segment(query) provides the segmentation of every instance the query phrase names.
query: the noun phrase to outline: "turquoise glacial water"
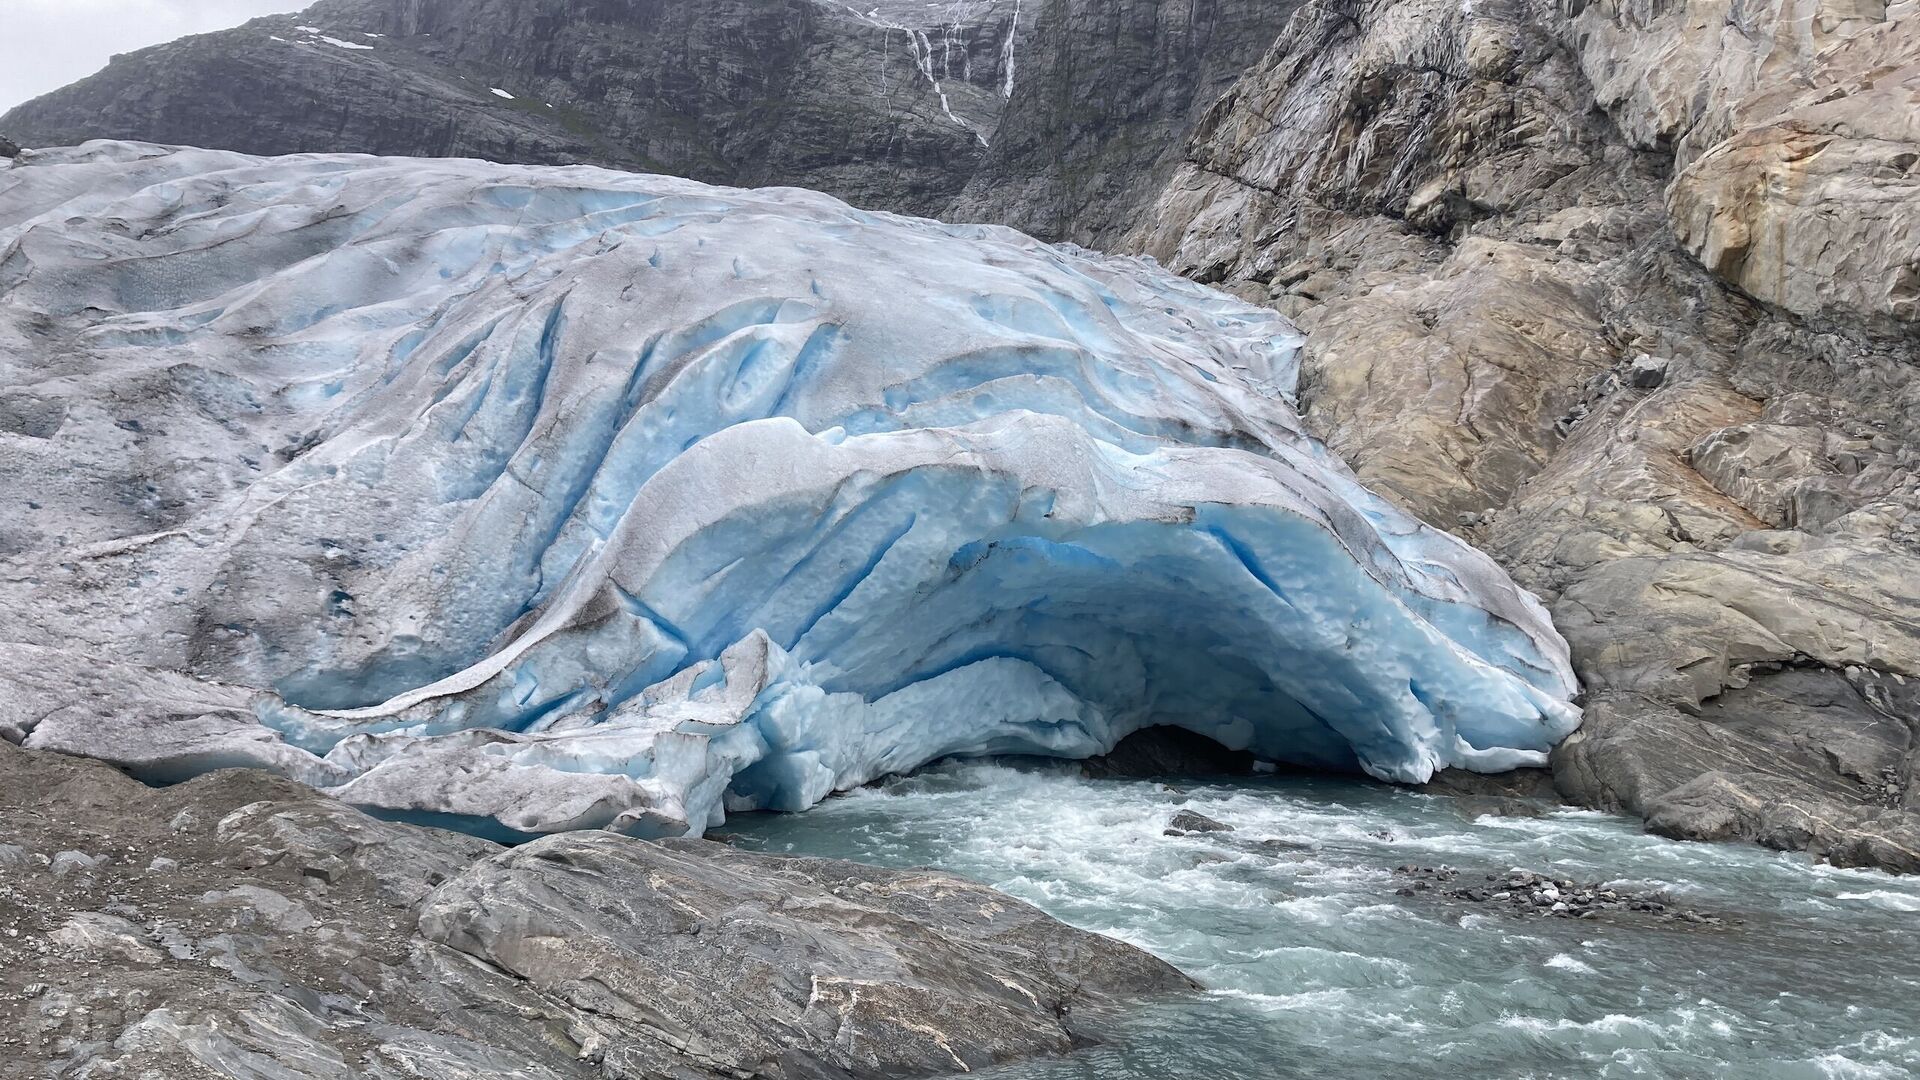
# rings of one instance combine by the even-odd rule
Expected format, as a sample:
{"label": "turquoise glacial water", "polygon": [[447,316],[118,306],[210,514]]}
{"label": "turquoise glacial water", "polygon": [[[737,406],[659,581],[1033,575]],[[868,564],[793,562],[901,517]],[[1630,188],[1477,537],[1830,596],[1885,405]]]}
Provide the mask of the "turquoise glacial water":
{"label": "turquoise glacial water", "polygon": [[[954,764],[845,795],[799,815],[748,815],[728,823],[745,847],[904,866],[936,866],[1007,891],[1074,925],[1124,939],[1171,961],[1205,985],[1205,993],[1144,1005],[1115,1020],[1108,1043],[1068,1059],[1024,1063],[978,1074],[996,1080],[1375,1080],[1379,1078],[1734,1078],[1738,1080],[1890,1080],[1920,1075],[1920,880],[1829,867],[1748,846],[1677,843],[1646,835],[1629,819],[1570,809],[1539,818],[1467,817],[1452,800],[1339,780],[1283,778],[1213,783],[1086,780],[1063,768]],[[1455,867],[1466,884],[1517,867],[1562,877],[1668,890],[1679,904],[1742,921],[1719,929],[1611,915],[1579,920],[1521,918],[1488,906],[1395,895],[1401,864]],[[1235,826],[1233,833],[1167,838],[1162,828],[1183,807]],[[1265,837],[1310,845],[1304,852],[1258,849]]]}

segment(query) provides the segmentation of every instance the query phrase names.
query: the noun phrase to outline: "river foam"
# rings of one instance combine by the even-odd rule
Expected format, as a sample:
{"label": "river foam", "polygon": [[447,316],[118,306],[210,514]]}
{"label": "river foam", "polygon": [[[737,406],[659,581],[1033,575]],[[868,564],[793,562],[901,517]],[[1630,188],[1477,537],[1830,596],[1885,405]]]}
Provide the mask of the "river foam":
{"label": "river foam", "polygon": [[[1197,998],[1151,1004],[1117,1021],[1115,1041],[1070,1060],[1013,1065],[990,1074],[996,1080],[1271,1080],[1275,1078],[1699,1078],[1912,1077],[1920,1067],[1910,1003],[1920,995],[1920,935],[1906,905],[1920,905],[1920,882],[1819,866],[1750,847],[1677,843],[1646,835],[1622,818],[1565,810],[1535,819],[1466,817],[1449,800],[1378,786],[1308,778],[1201,784],[1085,780],[1070,769],[954,764],[833,799],[802,815],[754,815],[735,822],[749,846],[954,870],[1036,903],[1063,919],[1140,944],[1184,968],[1208,988]],[[1396,865],[1453,865],[1465,881],[1518,866],[1590,881],[1618,879],[1686,894],[1686,904],[1741,921],[1716,930],[1612,917],[1586,920],[1518,919],[1490,907],[1395,895]],[[1177,809],[1190,809],[1234,826],[1233,832],[1164,836],[1165,825]]]}

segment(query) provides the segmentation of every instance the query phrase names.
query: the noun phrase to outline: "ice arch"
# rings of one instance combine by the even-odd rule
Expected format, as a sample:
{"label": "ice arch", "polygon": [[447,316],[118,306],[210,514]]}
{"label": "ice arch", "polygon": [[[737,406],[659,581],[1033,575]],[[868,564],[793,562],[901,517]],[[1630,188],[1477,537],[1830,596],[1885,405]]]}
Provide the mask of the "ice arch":
{"label": "ice arch", "polygon": [[354,801],[395,810],[487,817],[522,832],[609,825],[646,834],[700,829],[743,807],[803,808],[831,791],[954,753],[1095,754],[1144,725],[1174,723],[1263,756],[1419,781],[1444,765],[1489,770],[1536,762],[1577,722],[1564,646],[1539,606],[1478,552],[1395,511],[1301,431],[1291,405],[1299,335],[1281,318],[1134,261],[1042,244],[1014,232],[865,213],[801,190],[737,191],[605,171],[321,156],[275,159],[99,143],[4,173],[11,197],[37,211],[0,226],[10,312],[32,304],[70,325],[94,364],[95,389],[186,359],[242,381],[287,449],[285,464],[197,510],[183,544],[139,556],[154,581],[208,585],[190,610],[196,674],[263,688],[250,731],[115,733],[118,742],[171,740],[176,764],[250,754]]}

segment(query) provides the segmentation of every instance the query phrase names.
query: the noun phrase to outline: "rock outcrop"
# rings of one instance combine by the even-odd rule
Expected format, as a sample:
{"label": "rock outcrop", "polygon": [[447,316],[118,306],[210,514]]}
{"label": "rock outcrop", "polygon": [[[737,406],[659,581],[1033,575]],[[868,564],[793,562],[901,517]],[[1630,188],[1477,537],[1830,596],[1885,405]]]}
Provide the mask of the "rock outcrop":
{"label": "rock outcrop", "polygon": [[596,164],[733,185],[791,185],[826,191],[863,207],[1012,224],[1043,238],[1105,243],[1119,236],[1171,172],[1198,114],[1268,47],[1292,6],[1263,0],[969,0],[931,5],[903,2],[845,4],[827,0],[674,0],[663,3],[491,0],[326,0],[307,10],[128,54],[95,76],[16,108],[0,121],[29,145],[61,147],[100,137],[274,154],[307,152],[473,157],[532,164]]}
{"label": "rock outcrop", "polygon": [[1920,326],[1920,37],[1911,14],[1894,19],[1863,4],[1849,19],[1812,11],[1814,40],[1825,48],[1791,69],[1793,76],[1734,100],[1730,136],[1706,148],[1677,174],[1668,195],[1675,231],[1681,243],[1718,276],[1766,303],[1815,321],[1854,322],[1892,331]]}
{"label": "rock outcrop", "polygon": [[1302,399],[1306,418],[1367,481],[1425,519],[1480,542],[1550,602],[1589,695],[1584,727],[1555,754],[1557,785],[1577,802],[1643,814],[1657,831],[1689,838],[1744,837],[1861,864],[1920,869],[1920,711],[1909,688],[1920,672],[1911,644],[1920,589],[1920,366],[1912,307],[1920,29],[1913,4],[1771,3],[1729,21],[1712,5],[1504,3],[1304,4],[1271,53],[1207,114],[1180,170],[1131,240],[1177,270],[1288,311],[1306,330]]}
{"label": "rock outcrop", "polygon": [[155,791],[101,764],[0,745],[0,811],[9,823],[0,868],[0,1072],[9,1075],[249,1076],[325,1080],[538,1078],[899,1077],[963,1072],[1022,1057],[1064,1053],[1097,1037],[1084,1014],[1136,997],[1191,988],[1180,973],[1133,947],[1066,927],[1015,899],[947,875],[746,853],[703,841],[650,842],[580,833],[508,850],[469,836],[379,820],[263,772],[225,771]]}

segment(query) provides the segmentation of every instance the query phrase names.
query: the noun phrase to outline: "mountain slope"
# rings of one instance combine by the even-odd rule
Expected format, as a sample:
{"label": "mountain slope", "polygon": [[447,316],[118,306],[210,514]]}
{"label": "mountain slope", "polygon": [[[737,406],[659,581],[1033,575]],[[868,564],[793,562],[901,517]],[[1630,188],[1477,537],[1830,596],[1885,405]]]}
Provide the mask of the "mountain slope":
{"label": "mountain slope", "polygon": [[124,138],[261,153],[338,152],[472,157],[539,164],[589,163],[737,185],[783,184],[821,189],[876,208],[931,213],[958,192],[997,124],[1016,34],[1012,0],[953,7],[955,21],[906,24],[813,0],[541,0],[328,0],[296,16],[276,16],[119,57],[100,74],[26,104],[0,118],[0,128],[27,145],[68,145],[95,138]]}
{"label": "mountain slope", "polygon": [[867,208],[1012,224],[1045,239],[1113,241],[1169,175],[1198,114],[1270,45],[1293,5],[1256,0],[976,0],[847,4],[818,0],[325,0],[299,15],[270,18],[119,57],[103,72],[0,116],[0,130],[30,146],[72,145],[98,137],[267,153],[330,152],[472,157],[535,164],[588,163],[742,186],[789,185],[821,190]]}

